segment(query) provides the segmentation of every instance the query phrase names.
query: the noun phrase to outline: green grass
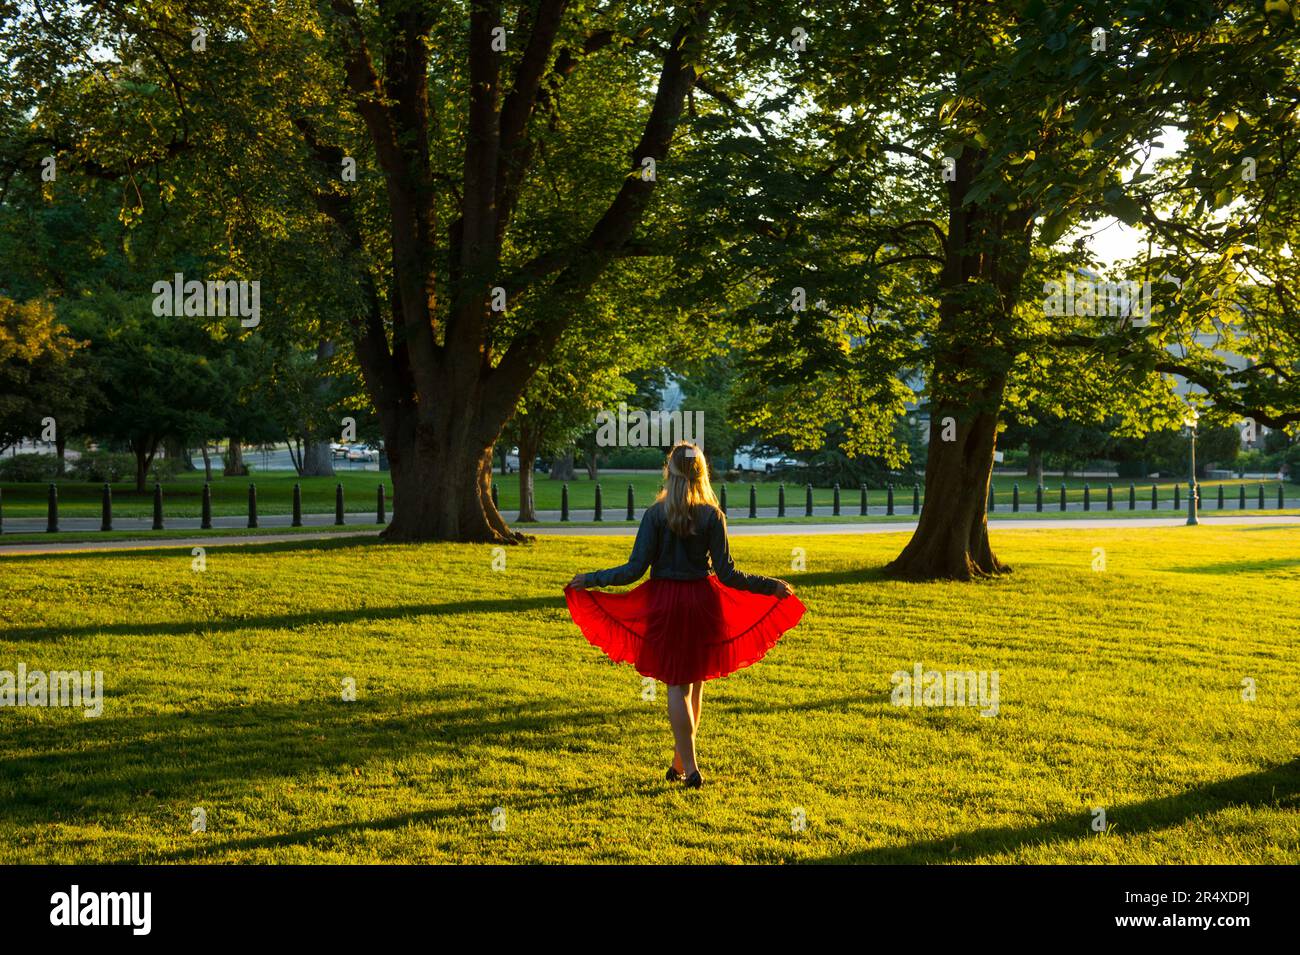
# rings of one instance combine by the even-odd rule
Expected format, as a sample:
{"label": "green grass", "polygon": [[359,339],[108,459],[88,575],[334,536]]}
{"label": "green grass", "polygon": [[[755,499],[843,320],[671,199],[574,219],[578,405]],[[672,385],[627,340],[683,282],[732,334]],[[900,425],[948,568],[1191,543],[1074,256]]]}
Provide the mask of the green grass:
{"label": "green grass", "polygon": [[[346,512],[375,514],[378,484],[385,483],[387,501],[392,502],[391,475],[378,472],[342,471],[334,478],[301,478],[292,472],[260,472],[244,478],[226,478],[216,474],[212,483],[212,512],[214,516],[242,516],[248,513],[248,484],[256,484],[259,515],[291,514],[293,484],[301,484],[304,513],[333,513],[335,508],[335,486],[341,482],[345,491]],[[166,518],[198,518],[201,514],[203,475],[201,471],[162,481]],[[0,483],[4,517],[43,517],[47,513],[48,483]],[[60,517],[98,517],[101,512],[102,485],[64,479],[58,482]],[[113,513],[115,518],[148,517],[152,516],[153,488],[152,480],[146,493],[135,493],[133,481],[113,484]]]}
{"label": "green grass", "polygon": [[[732,549],[742,568],[791,578],[810,611],[760,665],[706,686],[700,745],[707,788],[690,793],[661,780],[671,749],[663,699],[643,701],[640,677],[592,649],[570,623],[559,589],[573,573],[625,560],[628,538],[555,538],[508,550],[506,570],[493,572],[491,548],[471,545],[382,546],[351,540],[209,548],[205,573],[193,572],[188,549],[0,558],[0,668],[103,670],[106,711],[96,720],[66,709],[0,709],[0,862],[1020,862],[1300,862],[1300,653],[1300,530],[1262,526],[1165,530],[997,530],[995,545],[1017,571],[999,582],[907,584],[882,579],[879,569],[905,541],[902,535],[736,538]],[[890,705],[890,675],[921,661],[927,668],[999,671],[1000,714],[989,719],[970,708],[906,709]],[[1091,832],[1091,808],[1105,806],[1111,831]],[[192,808],[207,810],[208,832],[189,833]],[[789,570],[793,547],[806,549],[807,572]],[[339,699],[345,677],[356,679],[357,702]],[[1257,699],[1241,700],[1244,677],[1256,680]],[[792,832],[792,812],[804,810],[809,828]],[[494,807],[505,809],[505,831],[490,827]],[[1096,547],[1105,548],[1106,571],[1091,570]]]}
{"label": "green grass", "polygon": [[[249,482],[257,485],[259,515],[291,514],[293,484],[301,484],[304,513],[334,513],[335,484],[343,483],[348,513],[375,513],[377,486],[383,482],[390,507],[394,497],[390,473],[341,470],[335,478],[301,478],[289,471],[257,472],[248,478],[226,478],[216,474],[212,483],[214,516],[245,516]],[[605,474],[593,483],[582,472],[569,486],[571,508],[589,510],[594,506],[594,484],[600,483],[606,515],[625,514],[627,488],[631,484],[638,509],[653,499],[662,483],[657,471],[631,474]],[[201,514],[202,472],[193,472],[163,482],[165,517],[169,518],[196,518]],[[3,514],[9,517],[44,517],[47,511],[47,483],[0,483]],[[61,479],[58,485],[62,517],[99,517],[102,485]],[[114,484],[114,517],[149,517],[152,513],[152,482],[147,493],[137,494],[132,483]],[[1013,485],[1019,483],[1022,507],[1033,510],[1034,486],[1027,478],[995,474],[994,485],[998,508],[1010,510]],[[1204,482],[1202,496],[1213,507],[1219,484],[1224,485],[1228,509],[1237,507],[1237,485],[1246,484],[1248,507],[1256,507],[1259,481],[1229,481]],[[560,510],[563,483],[540,474],[535,476],[534,499],[538,510]],[[1045,511],[1058,505],[1060,484],[1066,483],[1068,501],[1078,503],[1084,499],[1082,479],[1050,479],[1045,490]],[[519,475],[493,474],[503,510],[517,513],[519,505]],[[729,509],[734,514],[744,513],[748,507],[749,483],[726,483]],[[780,482],[757,482],[757,506],[777,507]],[[787,512],[791,515],[802,513],[806,496],[802,485],[786,485]],[[896,487],[896,508],[910,510],[913,492],[911,481]],[[845,514],[858,511],[859,489],[846,487],[840,495]],[[1170,507],[1176,478],[1157,481],[1162,509]],[[1093,508],[1105,509],[1106,482],[1091,481]],[[814,506],[831,507],[834,497],[833,488],[814,488]],[[1127,508],[1128,481],[1115,481],[1116,509]],[[1264,481],[1266,508],[1275,508],[1278,481]],[[877,488],[868,491],[872,507],[885,506],[885,490]],[[1149,502],[1152,482],[1137,482],[1138,501]],[[1287,498],[1300,497],[1300,485],[1286,484]]]}

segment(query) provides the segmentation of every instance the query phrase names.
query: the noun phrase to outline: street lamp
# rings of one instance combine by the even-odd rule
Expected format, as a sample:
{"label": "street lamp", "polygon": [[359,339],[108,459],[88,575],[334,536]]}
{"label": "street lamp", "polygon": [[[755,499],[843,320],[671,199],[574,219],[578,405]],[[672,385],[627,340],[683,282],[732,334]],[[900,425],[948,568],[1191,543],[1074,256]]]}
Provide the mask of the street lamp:
{"label": "street lamp", "polygon": [[1197,498],[1196,467],[1195,448],[1196,442],[1198,414],[1194,408],[1189,408],[1184,420],[1190,436],[1190,456],[1189,479],[1188,508],[1186,524],[1190,526],[1199,525],[1197,510],[1198,503]]}

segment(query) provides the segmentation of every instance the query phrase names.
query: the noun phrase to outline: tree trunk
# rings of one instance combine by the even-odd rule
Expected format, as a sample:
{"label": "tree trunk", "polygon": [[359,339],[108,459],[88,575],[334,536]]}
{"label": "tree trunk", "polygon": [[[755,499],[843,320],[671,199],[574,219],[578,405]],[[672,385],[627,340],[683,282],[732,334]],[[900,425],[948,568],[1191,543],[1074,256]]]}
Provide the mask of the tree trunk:
{"label": "tree trunk", "polygon": [[553,463],[550,475],[551,480],[572,481],[576,476],[574,465],[574,450],[570,447],[564,454],[556,457]]}
{"label": "tree trunk", "polygon": [[518,522],[535,522],[537,518],[535,510],[535,497],[534,470],[537,454],[537,442],[530,440],[527,427],[520,427],[521,433],[519,448],[519,490],[520,508]]}
{"label": "tree trunk", "polygon": [[927,460],[924,504],[916,532],[902,553],[888,566],[891,573],[907,579],[951,578],[963,581],[1011,571],[993,555],[989,542],[986,512],[996,439],[997,414],[985,411],[964,422],[958,418],[955,441],[942,441],[942,417],[957,416],[956,409],[943,409],[932,420]]}
{"label": "tree trunk", "polygon": [[1044,483],[1044,456],[1042,451],[1036,450],[1031,447],[1029,451],[1027,471],[1027,476],[1033,481],[1035,486]]}
{"label": "tree trunk", "polygon": [[204,463],[205,482],[211,483],[212,477],[212,468],[210,454],[205,440],[201,446],[201,451]]}
{"label": "tree trunk", "polygon": [[241,439],[231,436],[228,440],[228,446],[224,461],[223,475],[228,477],[235,476],[246,476],[249,472],[243,459]]}
{"label": "tree trunk", "polygon": [[146,492],[148,470],[156,453],[157,443],[146,441],[131,441],[131,447],[136,459],[135,491],[142,494]]}
{"label": "tree trunk", "polygon": [[[931,399],[930,440],[927,455],[925,503],[915,533],[903,551],[886,569],[904,579],[969,579],[992,576],[1011,570],[995,557],[989,544],[986,514],[998,422],[1008,370],[1014,362],[1014,353],[1000,344],[1016,336],[1014,309],[1028,261],[1034,212],[1024,207],[1013,211],[964,203],[965,197],[987,158],[983,152],[966,148],[957,154],[955,179],[949,183],[947,240],[939,283],[940,301],[935,356],[928,383]],[[942,441],[945,418],[954,419],[955,441]]]}
{"label": "tree trunk", "polygon": [[[300,475],[306,477],[332,477],[335,473],[329,439],[319,440],[320,428],[314,427],[305,439],[306,443],[301,460]],[[334,341],[327,339],[319,342],[316,349],[316,362],[323,369],[333,358],[336,351]],[[322,372],[316,384],[317,395],[322,405],[329,396],[334,378]]]}
{"label": "tree trunk", "polygon": [[301,475],[305,477],[329,477],[335,474],[329,441],[309,441],[305,446],[302,457]]}
{"label": "tree trunk", "polygon": [[525,539],[524,535],[511,531],[491,500],[493,441],[482,442],[476,452],[452,435],[435,436],[429,428],[419,428],[410,436],[393,435],[387,438],[393,490],[392,521],[380,536],[389,541],[452,540],[465,542],[516,543]]}

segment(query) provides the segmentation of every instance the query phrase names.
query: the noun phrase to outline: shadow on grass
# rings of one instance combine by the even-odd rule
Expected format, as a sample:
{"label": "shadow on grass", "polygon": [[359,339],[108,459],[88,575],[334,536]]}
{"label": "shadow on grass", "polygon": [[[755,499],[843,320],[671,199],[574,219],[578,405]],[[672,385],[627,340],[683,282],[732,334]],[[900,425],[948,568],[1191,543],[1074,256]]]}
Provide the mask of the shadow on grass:
{"label": "shadow on grass", "polygon": [[[842,712],[846,713],[857,707],[878,706],[882,703],[889,701],[891,694],[887,692],[875,692],[843,695],[843,696],[783,704],[732,700],[714,702],[711,709],[727,714],[763,715],[772,714],[792,714],[820,710]],[[706,699],[704,710],[710,709],[710,705]]]}
{"label": "shadow on grass", "polygon": [[[1140,834],[1169,828],[1235,806],[1262,807],[1271,805],[1300,810],[1300,758],[1284,764],[1186,790],[1175,795],[1116,807],[1106,814],[1120,835]],[[1091,829],[1092,814],[1084,811],[1038,825],[987,828],[902,846],[883,847],[809,861],[833,864],[907,864],[974,861],[983,857],[1034,847],[1099,838]]]}
{"label": "shadow on grass", "polygon": [[[358,522],[350,527],[354,532],[375,531],[375,537],[362,536],[358,533],[347,536],[348,527],[341,531],[331,531],[333,525],[303,529],[267,527],[262,529],[262,534],[293,533],[310,534],[314,532],[338,533],[338,539],[319,538],[290,541],[277,540],[260,543],[256,541],[258,534],[224,535],[231,543],[203,544],[207,552],[228,547],[242,554],[268,554],[306,550],[337,550],[377,546],[395,546],[382,542],[378,536],[378,523],[366,524]],[[51,561],[84,560],[102,561],[147,558],[178,558],[177,551],[193,548],[195,539],[205,536],[208,532],[194,531],[194,538],[158,538],[158,546],[111,550],[30,552],[4,555],[6,559]],[[95,544],[95,540],[76,540],[68,543]],[[114,540],[102,541],[106,547],[112,547]],[[148,540],[147,535],[132,540]]]}
{"label": "shadow on grass", "polygon": [[1204,574],[1211,575],[1232,575],[1240,573],[1267,573],[1271,571],[1294,570],[1300,569],[1300,560],[1293,558],[1267,558],[1261,559],[1224,562],[1192,566],[1164,568],[1170,572],[1194,575]]}
{"label": "shadow on grass", "polygon": [[96,624],[79,627],[13,627],[0,631],[6,639],[35,641],[98,635],[140,636],[153,635],[183,636],[233,632],[251,629],[294,629],[355,623],[379,623],[390,620],[427,616],[443,616],[463,614],[488,614],[550,608],[562,611],[566,606],[562,592],[552,596],[518,597],[456,601],[438,604],[407,604],[384,607],[363,607],[235,618],[104,624]]}
{"label": "shadow on grass", "polygon": [[[194,712],[11,726],[0,762],[0,820],[16,827],[49,823],[53,819],[109,822],[104,817],[136,813],[139,800],[213,806],[229,805],[272,780],[308,779],[313,773],[338,773],[340,784],[362,783],[366,765],[427,757],[449,762],[458,779],[472,782],[485,818],[498,798],[489,780],[477,780],[475,764],[465,762],[464,749],[480,743],[513,751],[584,752],[607,744],[613,726],[628,713],[623,709],[575,708],[567,698],[536,699],[509,706],[483,701],[474,691],[461,688],[350,703],[332,700],[225,707]],[[596,790],[552,789],[532,800],[538,804],[567,803]],[[254,841],[270,845],[310,840],[311,834]],[[383,828],[383,819],[338,828]],[[442,789],[447,781],[431,775],[427,782]],[[416,814],[391,821],[395,826],[420,816]],[[527,808],[527,800],[512,799],[512,807]]]}

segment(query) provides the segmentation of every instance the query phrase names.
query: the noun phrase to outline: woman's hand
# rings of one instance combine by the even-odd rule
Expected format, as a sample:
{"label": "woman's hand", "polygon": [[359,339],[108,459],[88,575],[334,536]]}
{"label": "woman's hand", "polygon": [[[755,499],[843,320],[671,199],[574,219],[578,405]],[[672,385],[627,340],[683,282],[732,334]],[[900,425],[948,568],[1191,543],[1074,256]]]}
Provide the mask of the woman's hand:
{"label": "woman's hand", "polygon": [[569,583],[566,588],[585,589],[587,585],[586,582],[586,574],[576,574]]}
{"label": "woman's hand", "polygon": [[778,579],[777,582],[778,586],[775,595],[779,598],[784,598],[794,594],[794,588],[786,580]]}

